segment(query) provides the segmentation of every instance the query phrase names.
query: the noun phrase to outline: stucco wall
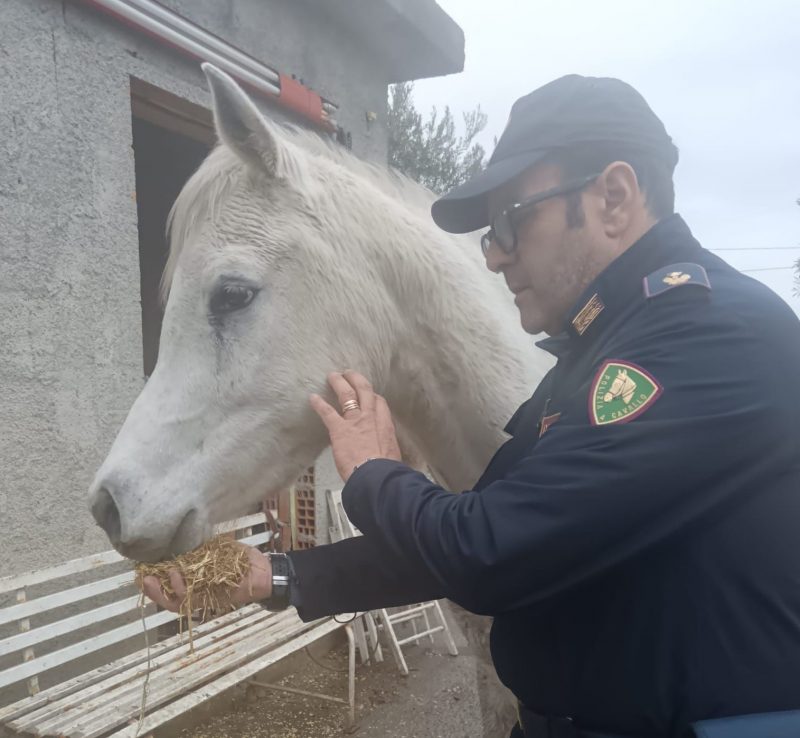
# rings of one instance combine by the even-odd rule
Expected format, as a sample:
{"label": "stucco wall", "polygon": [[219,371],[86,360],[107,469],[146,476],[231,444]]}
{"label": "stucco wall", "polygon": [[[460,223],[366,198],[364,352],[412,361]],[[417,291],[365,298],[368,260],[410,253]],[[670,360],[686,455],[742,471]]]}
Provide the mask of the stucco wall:
{"label": "stucco wall", "polygon": [[[208,97],[197,65],[79,3],[59,0],[3,0],[0,10],[0,338],[0,576],[105,549],[109,543],[88,516],[86,488],[143,383],[138,248],[131,127],[129,76],[133,75],[194,102],[208,105]],[[169,0],[166,4],[280,70],[302,77],[306,83],[340,105],[339,122],[352,132],[355,152],[377,161],[385,160],[386,136],[380,120],[368,131],[365,112],[385,110],[386,83],[380,60],[367,55],[345,27],[320,21],[301,3],[290,0]]]}

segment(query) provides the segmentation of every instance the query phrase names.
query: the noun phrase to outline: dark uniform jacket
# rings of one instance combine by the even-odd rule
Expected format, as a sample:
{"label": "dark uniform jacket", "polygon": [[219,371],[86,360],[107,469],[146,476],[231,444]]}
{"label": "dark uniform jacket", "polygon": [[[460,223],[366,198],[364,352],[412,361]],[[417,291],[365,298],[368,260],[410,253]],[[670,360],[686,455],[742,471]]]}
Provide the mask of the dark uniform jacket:
{"label": "dark uniform jacket", "polygon": [[499,677],[529,709],[544,715],[569,716],[582,728],[639,736],[682,736],[694,720],[800,707],[800,321],[773,292],[700,247],[678,215],[661,221],[601,274],[578,302],[564,334],[541,342],[559,361],[506,427],[512,437],[501,447],[473,490],[453,495],[401,463],[376,459],[357,469],[343,489],[344,508],[364,536],[292,555],[298,581],[297,602],[303,619],[446,597],[474,612],[493,615],[492,654]]}

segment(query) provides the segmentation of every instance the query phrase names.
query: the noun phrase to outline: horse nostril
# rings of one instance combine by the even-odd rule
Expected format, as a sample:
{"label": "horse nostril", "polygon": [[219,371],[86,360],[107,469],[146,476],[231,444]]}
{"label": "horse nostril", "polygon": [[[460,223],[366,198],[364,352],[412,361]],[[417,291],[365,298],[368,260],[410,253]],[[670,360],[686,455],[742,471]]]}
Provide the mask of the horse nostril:
{"label": "horse nostril", "polygon": [[120,542],[121,536],[121,525],[119,511],[110,492],[104,487],[100,487],[95,494],[95,498],[91,506],[91,512],[98,524],[106,533],[111,543],[115,545]]}

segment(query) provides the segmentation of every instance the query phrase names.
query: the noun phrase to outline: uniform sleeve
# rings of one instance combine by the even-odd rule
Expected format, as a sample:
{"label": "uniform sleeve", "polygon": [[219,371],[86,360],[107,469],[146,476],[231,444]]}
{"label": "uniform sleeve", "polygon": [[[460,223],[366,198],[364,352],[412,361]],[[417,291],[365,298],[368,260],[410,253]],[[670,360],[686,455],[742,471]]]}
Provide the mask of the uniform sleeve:
{"label": "uniform sleeve", "polygon": [[783,385],[776,355],[768,357],[732,320],[709,331],[695,322],[666,316],[660,323],[654,317],[643,337],[618,342],[607,356],[599,357],[595,369],[607,358],[632,362],[648,371],[664,388],[653,404],[631,422],[596,426],[590,422],[588,406],[593,374],[561,405],[562,417],[507,475],[478,492],[448,493],[418,473],[398,463],[376,459],[354,472],[342,495],[346,511],[356,525],[394,555],[418,558],[449,598],[475,613],[496,615],[550,598],[643,552],[690,525],[707,525],[728,506],[737,504],[737,495],[758,493],[759,479],[783,465],[790,468],[793,445],[786,443],[781,431],[797,423],[781,416],[779,387]]}
{"label": "uniform sleeve", "polygon": [[328,545],[289,553],[295,572],[297,590],[292,600],[304,622],[339,613],[363,611],[440,599],[444,595],[440,584],[421,560],[418,552],[413,550],[398,554],[385,545],[382,540],[369,536],[359,536]]}

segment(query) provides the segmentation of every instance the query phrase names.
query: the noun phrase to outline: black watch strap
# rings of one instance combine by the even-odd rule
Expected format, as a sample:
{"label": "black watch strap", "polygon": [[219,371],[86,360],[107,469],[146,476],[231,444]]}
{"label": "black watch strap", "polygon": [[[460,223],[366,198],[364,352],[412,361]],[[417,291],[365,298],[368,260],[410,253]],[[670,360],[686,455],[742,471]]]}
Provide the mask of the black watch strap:
{"label": "black watch strap", "polygon": [[278,611],[287,609],[290,604],[290,596],[294,573],[290,558],[284,553],[268,553],[272,571],[272,589],[271,596],[261,601],[261,606],[270,611]]}

